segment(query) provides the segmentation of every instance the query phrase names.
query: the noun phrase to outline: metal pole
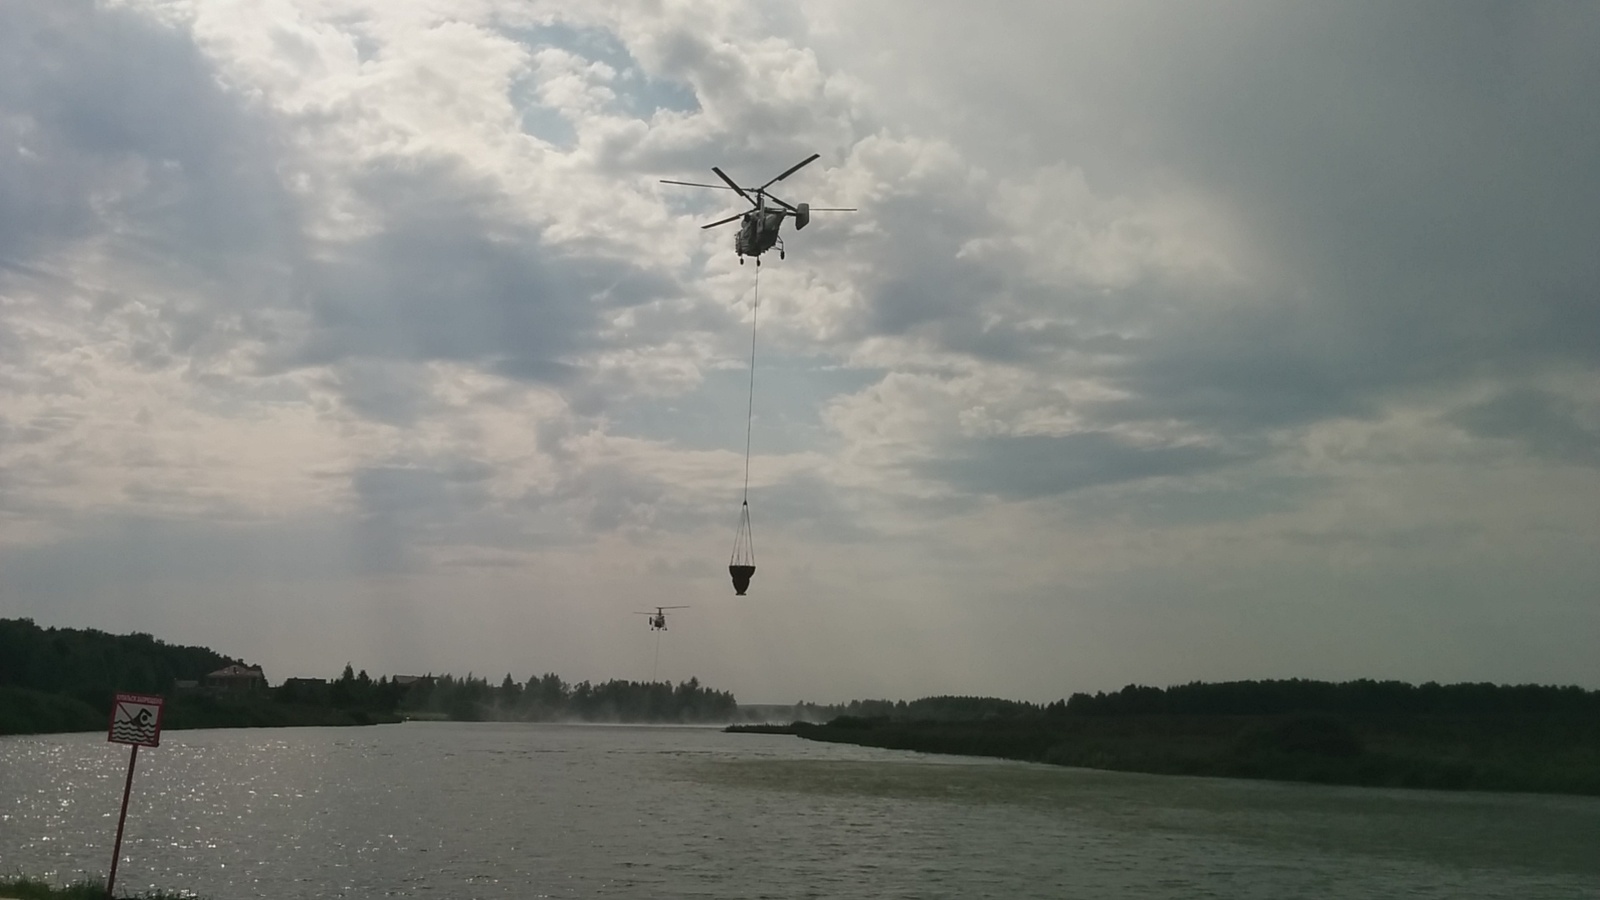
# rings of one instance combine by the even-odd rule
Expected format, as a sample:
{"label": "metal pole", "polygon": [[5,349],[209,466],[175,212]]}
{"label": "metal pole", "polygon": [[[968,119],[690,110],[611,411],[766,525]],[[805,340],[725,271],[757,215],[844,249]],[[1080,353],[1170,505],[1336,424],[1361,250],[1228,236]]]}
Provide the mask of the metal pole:
{"label": "metal pole", "polygon": [[131,747],[129,764],[117,829],[114,847],[114,854],[106,886],[106,895],[109,900],[113,897],[113,891],[120,855],[123,838],[125,822],[139,745],[135,744]]}

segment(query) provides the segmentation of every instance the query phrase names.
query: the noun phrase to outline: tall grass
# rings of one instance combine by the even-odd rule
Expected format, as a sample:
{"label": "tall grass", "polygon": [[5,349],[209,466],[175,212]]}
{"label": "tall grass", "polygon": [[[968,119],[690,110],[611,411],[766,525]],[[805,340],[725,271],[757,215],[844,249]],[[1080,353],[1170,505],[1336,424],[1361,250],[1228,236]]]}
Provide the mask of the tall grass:
{"label": "tall grass", "polygon": [[[107,894],[104,880],[96,878],[84,878],[67,885],[55,885],[45,881],[20,875],[12,877],[0,877],[0,897],[18,900],[106,900]],[[119,897],[140,900],[198,900],[199,895],[189,892],[154,891],[130,893],[119,892]]]}

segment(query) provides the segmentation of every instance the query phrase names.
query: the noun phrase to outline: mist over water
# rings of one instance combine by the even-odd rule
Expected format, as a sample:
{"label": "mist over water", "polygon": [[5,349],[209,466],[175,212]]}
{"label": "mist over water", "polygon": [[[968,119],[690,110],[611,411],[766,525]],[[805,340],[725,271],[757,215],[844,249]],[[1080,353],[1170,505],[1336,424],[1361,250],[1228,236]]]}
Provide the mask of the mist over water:
{"label": "mist over water", "polygon": [[[119,880],[120,889],[190,889],[211,898],[416,897],[978,898],[1593,897],[1600,875],[1600,798],[1393,791],[1119,774],[811,743],[784,736],[726,735],[712,729],[616,726],[411,723],[371,728],[168,732],[160,748],[141,752]],[[93,734],[0,739],[0,871],[64,879],[105,873],[128,752]]]}

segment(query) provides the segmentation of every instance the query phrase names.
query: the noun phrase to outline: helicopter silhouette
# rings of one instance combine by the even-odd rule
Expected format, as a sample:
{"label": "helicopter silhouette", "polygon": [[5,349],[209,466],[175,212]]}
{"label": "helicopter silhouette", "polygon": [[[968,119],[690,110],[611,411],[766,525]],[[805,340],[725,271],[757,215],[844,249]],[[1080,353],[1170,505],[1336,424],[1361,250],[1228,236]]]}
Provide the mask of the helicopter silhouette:
{"label": "helicopter silhouette", "polygon": [[687,606],[667,606],[663,607],[656,607],[656,613],[642,612],[637,612],[634,614],[647,615],[651,631],[663,631],[667,630],[667,624],[665,610],[674,609],[681,609],[690,608]]}
{"label": "helicopter silhouette", "polygon": [[796,230],[804,229],[809,222],[811,213],[822,211],[857,211],[853,208],[812,207],[805,203],[792,205],[769,193],[768,188],[819,158],[821,154],[813,154],[757,188],[741,187],[715,165],[711,169],[725,184],[708,184],[662,179],[660,183],[716,189],[732,189],[751,204],[753,209],[701,226],[708,230],[741,219],[741,226],[735,237],[735,248],[742,266],[745,256],[756,257],[756,265],[760,265],[760,255],[776,246],[781,259],[786,258],[780,227],[785,218],[794,217]]}

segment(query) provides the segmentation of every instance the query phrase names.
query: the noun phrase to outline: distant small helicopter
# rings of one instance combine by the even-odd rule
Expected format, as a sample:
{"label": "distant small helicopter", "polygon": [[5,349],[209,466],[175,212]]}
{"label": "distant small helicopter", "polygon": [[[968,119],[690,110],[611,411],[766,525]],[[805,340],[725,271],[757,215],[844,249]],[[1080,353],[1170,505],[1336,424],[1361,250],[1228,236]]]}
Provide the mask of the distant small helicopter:
{"label": "distant small helicopter", "polygon": [[[821,154],[814,154],[757,188],[745,188],[738,185],[717,166],[711,169],[726,185],[704,184],[662,179],[661,183],[717,189],[731,189],[750,202],[754,209],[702,226],[706,230],[738,220],[743,220],[735,239],[735,248],[742,266],[745,256],[755,257],[759,267],[762,253],[776,246],[782,260],[786,255],[779,228],[786,217],[795,217],[797,231],[805,228],[813,211],[857,211],[853,208],[812,207],[805,203],[791,205],[768,192],[768,188],[819,158]],[[777,205],[769,208],[768,201]]]}
{"label": "distant small helicopter", "polygon": [[647,615],[651,631],[663,631],[667,630],[667,623],[665,610],[674,609],[685,609],[689,606],[666,606],[664,607],[656,607],[656,613],[642,612],[637,612],[634,614]]}

